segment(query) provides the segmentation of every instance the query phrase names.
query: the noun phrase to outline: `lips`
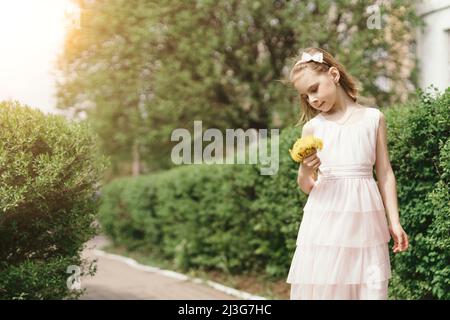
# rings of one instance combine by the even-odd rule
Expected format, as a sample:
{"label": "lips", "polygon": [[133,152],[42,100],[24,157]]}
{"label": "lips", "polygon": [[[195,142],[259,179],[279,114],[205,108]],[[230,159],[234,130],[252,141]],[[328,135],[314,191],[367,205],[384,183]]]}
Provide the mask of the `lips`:
{"label": "lips", "polygon": [[325,103],[323,101],[319,106],[318,108],[323,107],[321,106]]}

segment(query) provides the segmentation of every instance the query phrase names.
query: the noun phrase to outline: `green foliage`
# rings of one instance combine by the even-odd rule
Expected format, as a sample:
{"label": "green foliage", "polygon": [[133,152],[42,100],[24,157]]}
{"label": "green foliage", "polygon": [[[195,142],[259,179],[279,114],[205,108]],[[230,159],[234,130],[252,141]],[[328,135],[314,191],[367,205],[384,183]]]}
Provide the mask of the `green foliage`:
{"label": "green foliage", "polygon": [[[318,1],[270,1],[226,0],[221,1],[143,0],[99,0],[95,1],[75,0],[82,8],[81,28],[72,30],[67,39],[64,53],[61,57],[59,67],[65,77],[59,84],[59,108],[77,112],[85,112],[99,134],[104,151],[114,159],[113,164],[132,158],[132,148],[136,147],[149,172],[169,168],[172,164],[166,160],[173,145],[170,141],[171,132],[176,128],[192,129],[193,120],[202,120],[205,127],[224,128],[269,128],[291,126],[298,120],[298,98],[294,90],[289,90],[279,80],[285,79],[294,56],[304,47],[319,46],[331,52],[360,82],[363,96],[374,98],[379,105],[392,104],[406,99],[416,81],[414,77],[414,58],[408,53],[418,21],[413,0],[385,2],[380,6],[380,29],[369,29],[367,24],[371,14],[367,9],[374,1]],[[378,77],[384,77],[389,88],[380,90]]]}
{"label": "green foliage", "polygon": [[83,291],[79,290],[69,291],[67,288],[67,281],[71,274],[66,272],[68,266],[80,266],[84,271],[79,275],[94,275],[96,268],[93,261],[82,260],[76,257],[67,257],[53,257],[40,261],[36,259],[28,259],[19,264],[12,265],[4,262],[0,263],[0,267],[2,271],[0,278],[0,296],[2,299],[23,300],[50,299],[54,300],[65,299],[74,299],[80,296]]}
{"label": "green foliage", "polygon": [[280,139],[281,149],[286,151],[281,155],[279,171],[277,175],[260,175],[260,164],[248,165],[198,165],[184,166],[167,171],[137,178],[117,179],[104,187],[99,217],[104,230],[115,242],[126,245],[131,249],[139,248],[173,261],[178,267],[187,268],[204,267],[234,273],[250,270],[260,270],[271,276],[282,276],[289,264],[289,258],[295,247],[295,238],[301,216],[301,205],[306,199],[296,184],[297,166],[291,159],[287,151],[291,144],[300,133],[297,129],[287,129],[282,132]]}
{"label": "green foliage", "polygon": [[94,220],[98,201],[94,195],[104,162],[97,152],[95,137],[85,124],[70,123],[60,116],[46,116],[41,112],[21,105],[17,102],[1,102],[0,108],[0,299],[55,299],[77,297],[81,292],[69,292],[66,285],[66,279],[70,276],[65,272],[69,265],[83,266],[87,263],[79,258],[82,245],[95,234],[96,229],[92,224]]}
{"label": "green foliage", "polygon": [[393,170],[396,176],[399,202],[401,223],[409,237],[410,247],[408,251],[392,257],[393,267],[395,273],[391,293],[393,297],[404,299],[450,299],[450,198],[449,191],[450,153],[450,88],[444,93],[433,98],[430,94],[422,93],[416,102],[403,108],[387,112],[389,123],[389,146]]}

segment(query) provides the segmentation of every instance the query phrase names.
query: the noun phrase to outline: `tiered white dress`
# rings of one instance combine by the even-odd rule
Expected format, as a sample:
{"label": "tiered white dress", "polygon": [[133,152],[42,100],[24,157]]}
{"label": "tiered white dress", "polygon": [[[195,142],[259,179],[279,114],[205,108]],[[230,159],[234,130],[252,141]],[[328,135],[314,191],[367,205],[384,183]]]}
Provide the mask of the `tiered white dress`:
{"label": "tiered white dress", "polygon": [[323,140],[323,149],[316,152],[321,161],[319,174],[303,209],[303,216],[297,237],[296,248],[286,282],[291,284],[290,300],[319,299],[387,299],[388,282],[391,274],[388,246],[390,236],[385,210],[377,184],[373,176],[373,168],[376,158],[376,144],[380,113],[379,109],[364,107],[351,116],[347,123],[342,125],[327,119],[320,114],[311,119],[314,135]]}

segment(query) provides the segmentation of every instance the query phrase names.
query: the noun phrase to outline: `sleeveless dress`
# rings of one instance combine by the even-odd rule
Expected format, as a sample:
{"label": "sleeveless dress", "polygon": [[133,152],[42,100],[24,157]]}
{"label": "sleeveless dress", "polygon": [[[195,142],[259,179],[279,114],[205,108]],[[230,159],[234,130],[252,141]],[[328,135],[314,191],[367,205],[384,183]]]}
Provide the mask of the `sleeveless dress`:
{"label": "sleeveless dress", "polygon": [[317,179],[309,195],[303,210],[303,216],[298,233],[295,250],[286,283],[291,283],[290,300],[317,299],[387,299],[388,282],[391,277],[391,270],[388,244],[391,239],[385,210],[377,184],[373,176],[373,168],[376,158],[376,145],[379,120],[381,112],[377,108],[365,107],[360,110],[356,121],[352,121],[342,125],[327,119],[320,114],[310,120],[314,131],[313,135],[323,140],[323,149],[316,152],[321,161]]}

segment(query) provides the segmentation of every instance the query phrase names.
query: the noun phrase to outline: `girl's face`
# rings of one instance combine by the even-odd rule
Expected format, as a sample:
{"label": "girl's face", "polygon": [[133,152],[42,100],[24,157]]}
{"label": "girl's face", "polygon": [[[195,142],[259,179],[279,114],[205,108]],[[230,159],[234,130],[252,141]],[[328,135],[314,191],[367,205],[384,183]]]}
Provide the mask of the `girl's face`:
{"label": "girl's face", "polygon": [[301,95],[312,107],[320,112],[328,112],[335,105],[337,98],[337,88],[336,84],[339,79],[339,72],[336,68],[332,67],[326,72],[318,72],[308,67],[301,71],[294,83],[294,85]]}

